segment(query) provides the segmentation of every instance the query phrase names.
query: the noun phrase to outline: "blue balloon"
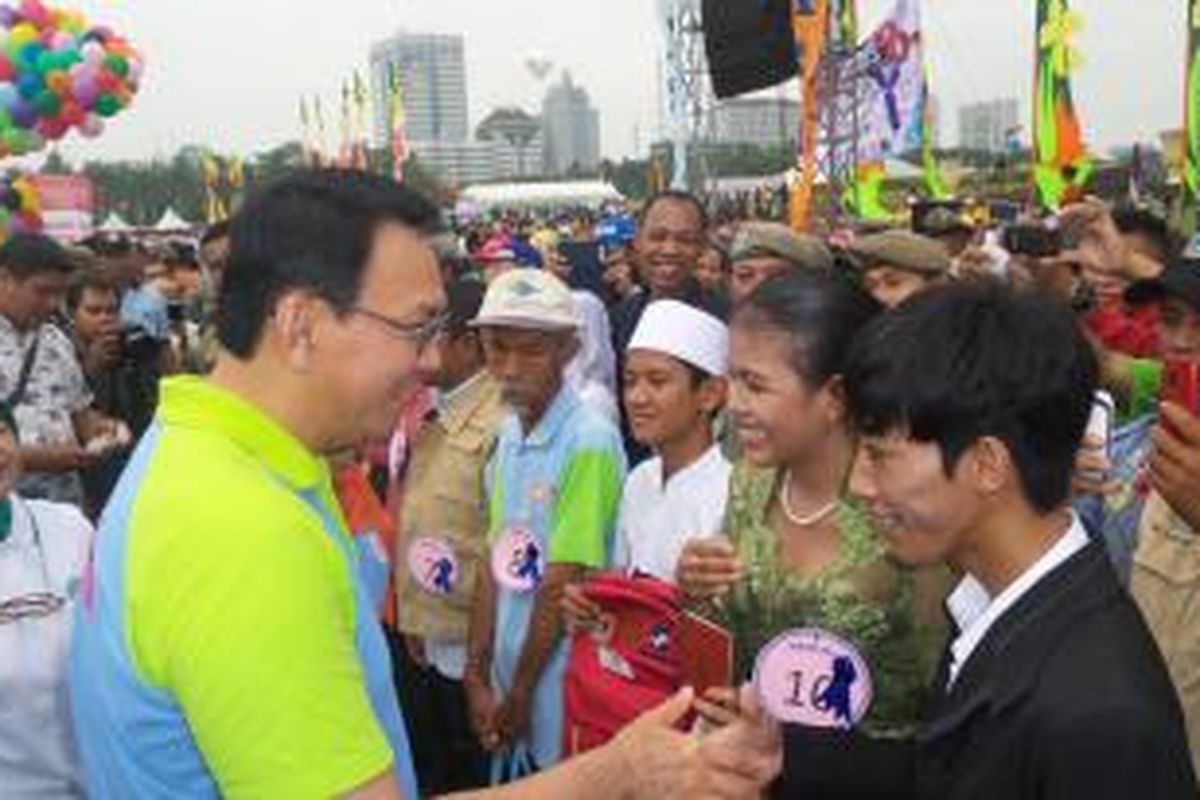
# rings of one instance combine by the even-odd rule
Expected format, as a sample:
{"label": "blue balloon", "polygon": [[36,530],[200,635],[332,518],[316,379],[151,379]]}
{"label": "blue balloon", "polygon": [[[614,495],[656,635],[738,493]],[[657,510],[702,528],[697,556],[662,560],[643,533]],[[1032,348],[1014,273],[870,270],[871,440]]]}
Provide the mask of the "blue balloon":
{"label": "blue balloon", "polygon": [[10,111],[20,98],[17,88],[12,83],[0,83],[0,108]]}
{"label": "blue balloon", "polygon": [[31,99],[40,93],[43,89],[42,82],[36,74],[30,73],[26,73],[18,76],[17,81],[17,88],[21,96],[26,99]]}
{"label": "blue balloon", "polygon": [[18,98],[13,107],[9,109],[11,117],[15,126],[27,129],[31,128],[36,124],[38,117],[37,110],[23,98]]}
{"label": "blue balloon", "polygon": [[37,42],[30,42],[21,49],[19,58],[23,62],[31,69],[37,68],[38,62],[45,50],[44,46]]}

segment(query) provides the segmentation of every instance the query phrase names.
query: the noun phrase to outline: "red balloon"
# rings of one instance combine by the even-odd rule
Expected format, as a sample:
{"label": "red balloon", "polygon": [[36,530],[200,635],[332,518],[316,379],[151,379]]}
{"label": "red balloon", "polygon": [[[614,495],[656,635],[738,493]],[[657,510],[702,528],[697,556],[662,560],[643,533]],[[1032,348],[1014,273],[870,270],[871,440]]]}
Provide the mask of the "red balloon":
{"label": "red balloon", "polygon": [[95,80],[95,84],[99,93],[114,92],[120,84],[120,80],[108,69],[104,68],[97,73]]}
{"label": "red balloon", "polygon": [[85,112],[74,102],[68,101],[63,104],[59,117],[63,123],[69,126],[74,127],[81,125],[86,117]]}
{"label": "red balloon", "polygon": [[20,10],[22,15],[39,28],[44,28],[49,26],[51,21],[49,12],[43,4],[37,0],[25,0],[21,3]]}
{"label": "red balloon", "polygon": [[4,56],[0,56],[0,82],[11,82],[15,77],[15,70],[10,60]]}
{"label": "red balloon", "polygon": [[36,127],[37,131],[45,138],[49,140],[56,140],[62,138],[66,133],[68,126],[61,118],[47,118],[43,117],[38,123]]}

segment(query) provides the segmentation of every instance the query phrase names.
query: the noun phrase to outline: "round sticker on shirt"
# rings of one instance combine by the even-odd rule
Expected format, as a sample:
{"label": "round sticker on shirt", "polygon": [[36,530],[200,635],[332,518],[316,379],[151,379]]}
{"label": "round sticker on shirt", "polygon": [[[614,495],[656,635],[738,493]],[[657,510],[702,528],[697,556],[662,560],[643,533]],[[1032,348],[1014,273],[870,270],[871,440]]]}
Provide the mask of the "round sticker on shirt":
{"label": "round sticker on shirt", "polygon": [[760,651],[755,664],[754,683],[765,709],[777,719],[783,722],[821,728],[850,729],[864,718],[872,700],[873,688],[869,667],[855,647],[838,636],[817,628],[805,628],[785,632],[774,639]]}
{"label": "round sticker on shirt", "polygon": [[511,591],[522,593],[534,592],[540,584],[545,571],[546,561],[542,546],[530,530],[519,527],[510,527],[501,536],[493,546],[491,564],[494,577],[499,585]]}
{"label": "round sticker on shirt", "polygon": [[452,593],[457,585],[459,570],[453,548],[443,540],[428,537],[415,540],[408,549],[408,564],[411,576],[424,591],[437,595],[447,595]]}

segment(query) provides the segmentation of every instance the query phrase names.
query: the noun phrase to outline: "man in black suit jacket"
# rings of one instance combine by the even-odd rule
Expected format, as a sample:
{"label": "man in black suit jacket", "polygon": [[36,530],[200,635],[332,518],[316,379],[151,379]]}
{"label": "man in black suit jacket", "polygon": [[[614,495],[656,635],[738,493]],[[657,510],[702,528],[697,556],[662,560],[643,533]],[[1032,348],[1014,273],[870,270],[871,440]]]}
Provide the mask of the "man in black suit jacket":
{"label": "man in black suit jacket", "polygon": [[930,708],[913,740],[856,747],[860,757],[847,760],[849,738],[792,730],[777,796],[970,800],[1038,798],[1194,800],[1198,795],[1177,698],[1150,634],[1097,544],[1091,543],[1067,505],[1074,460],[1088,417],[1096,379],[1095,362],[1070,313],[1050,300],[989,285],[960,286],[929,291],[872,323],[855,344],[844,376],[849,415],[862,438],[851,489],[865,503],[894,556],[907,564],[949,563],[964,576],[946,603],[954,626]]}

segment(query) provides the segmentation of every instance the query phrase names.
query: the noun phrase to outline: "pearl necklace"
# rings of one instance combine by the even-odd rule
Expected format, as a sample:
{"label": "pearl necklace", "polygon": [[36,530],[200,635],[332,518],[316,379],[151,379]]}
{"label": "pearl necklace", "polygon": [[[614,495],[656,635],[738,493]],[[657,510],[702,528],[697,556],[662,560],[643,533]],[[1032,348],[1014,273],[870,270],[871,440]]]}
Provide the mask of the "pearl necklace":
{"label": "pearl necklace", "polygon": [[840,498],[836,497],[827,504],[809,515],[805,516],[797,514],[791,506],[790,500],[791,474],[789,469],[783,476],[784,484],[780,493],[780,504],[785,517],[794,525],[798,527],[812,527],[825,519],[837,509]]}

